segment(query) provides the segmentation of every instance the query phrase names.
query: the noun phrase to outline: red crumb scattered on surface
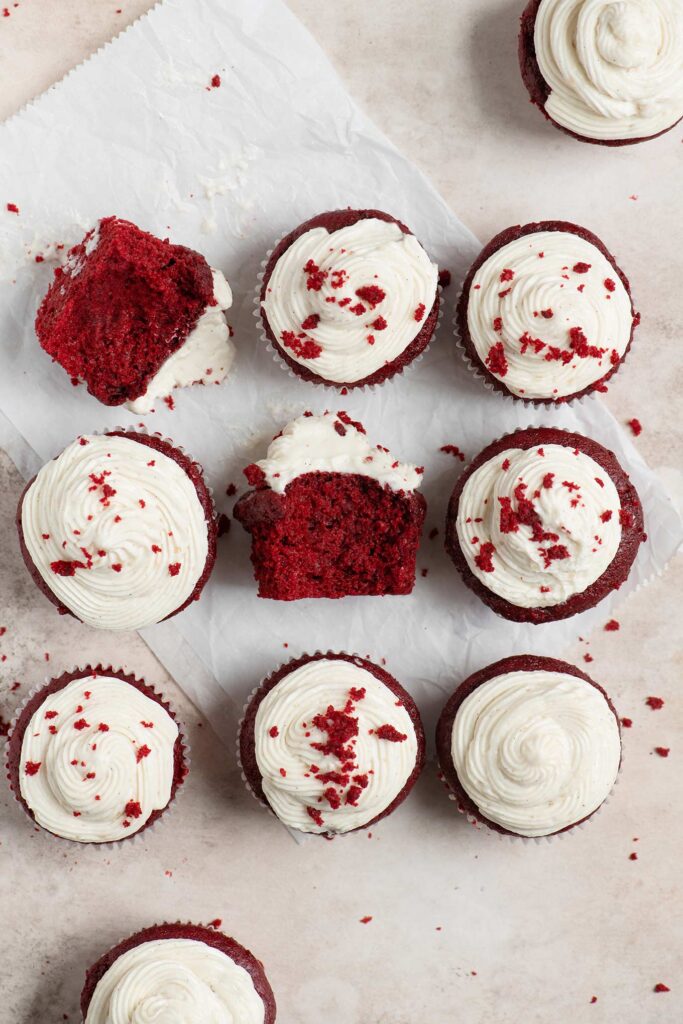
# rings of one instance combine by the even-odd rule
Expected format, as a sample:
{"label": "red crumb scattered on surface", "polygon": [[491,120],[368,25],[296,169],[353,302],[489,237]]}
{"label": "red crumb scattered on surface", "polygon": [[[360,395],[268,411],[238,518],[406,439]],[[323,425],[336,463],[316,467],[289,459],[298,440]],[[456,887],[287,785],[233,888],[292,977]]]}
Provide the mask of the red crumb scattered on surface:
{"label": "red crumb scattered on surface", "polygon": [[216,918],[208,923],[208,927],[215,929],[219,929],[222,925],[222,918]]}
{"label": "red crumb scattered on surface", "polygon": [[632,861],[636,861],[638,858],[638,854],[635,852],[633,852],[629,854],[629,858],[628,859]]}
{"label": "red crumb scattered on surface", "polygon": [[237,488],[235,484],[231,481],[226,488],[226,496],[231,497],[237,494]]}
{"label": "red crumb scattered on surface", "polygon": [[665,702],[662,698],[654,696],[650,696],[646,698],[645,703],[653,710],[659,710],[663,707]]}
{"label": "red crumb scattered on surface", "polygon": [[367,915],[361,918],[359,923],[365,924],[370,923],[373,919],[372,915]]}
{"label": "red crumb scattered on surface", "polygon": [[417,307],[414,312],[414,319],[418,322],[422,321],[424,317],[426,309],[425,305],[421,302]]}
{"label": "red crumb scattered on surface", "polygon": [[308,814],[317,826],[320,827],[323,825],[323,821],[322,814],[319,809],[308,806],[307,805],[306,810]]}
{"label": "red crumb scattered on surface", "polygon": [[448,287],[451,283],[451,273],[448,269],[443,269],[439,271],[438,278],[438,282],[441,287],[444,288]]}
{"label": "red crumb scattered on surface", "polygon": [[25,765],[25,774],[29,776],[35,776],[39,771],[41,766],[41,762],[37,762],[27,761]]}
{"label": "red crumb scattered on surface", "polygon": [[583,658],[584,662],[589,663],[593,661],[593,656],[588,653],[584,653]]}
{"label": "red crumb scattered on surface", "polygon": [[623,728],[631,728],[633,724],[632,718],[624,717],[619,720]]}
{"label": "red crumb scattered on surface", "polygon": [[668,758],[670,752],[670,748],[661,746],[654,747],[655,752],[659,756],[663,758]]}
{"label": "red crumb scattered on surface", "polygon": [[279,730],[276,724],[270,728],[269,733],[270,737],[273,738],[277,738],[279,734]]}
{"label": "red crumb scattered on surface", "polygon": [[146,744],[144,744],[138,748],[136,752],[136,760],[138,764],[145,758],[151,754],[151,748]]}
{"label": "red crumb scattered on surface", "polygon": [[492,373],[498,376],[503,377],[508,373],[508,365],[502,341],[498,342],[490,348],[485,361],[487,366]]}
{"label": "red crumb scattered on surface", "polygon": [[654,986],[653,991],[656,993],[661,993],[670,992],[670,988],[663,982],[659,982]]}
{"label": "red crumb scattered on surface", "polygon": [[382,724],[375,731],[376,738],[391,742],[402,742],[407,739],[407,735],[401,733],[393,726],[389,724]]}
{"label": "red crumb scattered on surface", "polygon": [[492,560],[492,556],[495,552],[495,546],[490,542],[485,542],[480,547],[475,559],[475,563],[482,572],[493,572],[494,568]]}
{"label": "red crumb scattered on surface", "polygon": [[633,418],[629,420],[628,419],[627,424],[630,428],[632,432],[636,437],[640,435],[643,429],[641,422],[637,418]]}
{"label": "red crumb scattered on surface", "polygon": [[7,213],[8,212],[18,215],[20,211],[16,204],[10,202],[6,204]]}
{"label": "red crumb scattered on surface", "polygon": [[181,563],[178,562],[169,564],[168,569],[170,575],[174,577],[178,575],[180,571],[181,567]]}
{"label": "red crumb scattered on surface", "polygon": [[230,530],[231,526],[231,522],[229,518],[225,513],[221,513],[218,518],[217,525],[217,535],[219,538],[227,534]]}
{"label": "red crumb scattered on surface", "polygon": [[441,452],[452,455],[461,461],[465,462],[465,455],[459,448],[459,447],[453,444],[447,444],[440,448]]}
{"label": "red crumb scattered on surface", "polygon": [[142,809],[140,803],[137,801],[131,800],[126,805],[124,811],[125,816],[129,818],[139,818],[142,814]]}
{"label": "red crumb scattered on surface", "polygon": [[597,1001],[597,996],[593,995],[590,1000],[591,1005],[592,1004],[595,1004]]}
{"label": "red crumb scattered on surface", "polygon": [[210,83],[212,88],[219,88],[221,85],[221,78],[219,74],[214,74],[212,78]]}
{"label": "red crumb scattered on surface", "polygon": [[616,631],[620,630],[620,624],[617,620],[611,619],[604,625],[604,630],[609,632]]}

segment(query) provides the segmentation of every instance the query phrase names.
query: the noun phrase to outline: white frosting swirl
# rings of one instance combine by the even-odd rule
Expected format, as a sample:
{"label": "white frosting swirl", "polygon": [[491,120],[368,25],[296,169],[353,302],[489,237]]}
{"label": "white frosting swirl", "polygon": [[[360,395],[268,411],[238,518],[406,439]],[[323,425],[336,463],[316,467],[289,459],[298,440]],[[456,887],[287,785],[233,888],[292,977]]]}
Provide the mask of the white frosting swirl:
{"label": "white frosting swirl", "polygon": [[[288,826],[306,832],[344,833],[365,825],[384,811],[402,790],[415,767],[418,747],[417,738],[410,715],[393,692],[366,669],[344,660],[331,658],[308,662],[283,677],[260,702],[255,721],[255,751],[264,794],[280,820]],[[331,707],[341,713],[332,725],[345,740],[341,747],[323,749],[334,734],[325,728]]]}
{"label": "white frosting swirl", "polygon": [[157,399],[167,396],[175,389],[189,386],[196,383],[207,384],[218,384],[227,376],[235,357],[235,347],[229,336],[229,328],[223,312],[232,306],[232,293],[229,285],[222,272],[212,269],[215,305],[208,305],[181,347],[168,358],[150,381],[144,393],[134,400],[126,402],[125,406],[136,414],[150,413]]}
{"label": "white frosting swirl", "polygon": [[330,233],[323,227],[311,229],[297,238],[278,260],[269,279],[262,306],[274,336],[290,357],[327,381],[349,384],[364,379],[399,357],[418,334],[433,305],[437,293],[438,271],[414,235],[404,233],[396,223],[370,218]]}
{"label": "white frosting swirl", "polygon": [[545,105],[546,112],[558,124],[581,136],[599,140],[625,140],[649,137],[670,128],[683,114],[683,8],[678,0],[542,0],[536,18],[534,33],[535,49],[540,71],[551,91]]}
{"label": "white frosting swirl", "polygon": [[179,729],[164,707],[121,679],[105,675],[95,674],[78,678],[47,697],[30,718],[21,743],[20,793],[40,825],[59,837],[83,843],[102,843],[126,838],[142,829],[154,811],[163,810],[170,800],[174,773],[174,749]]}
{"label": "white frosting swirl", "polygon": [[512,672],[494,677],[474,689],[459,706],[453,725],[451,747],[453,763],[461,785],[484,816],[512,832],[529,837],[550,835],[580,821],[595,811],[609,795],[618,774],[621,752],[618,723],[603,694],[594,686],[571,674],[541,670]]}
{"label": "white frosting swirl", "polygon": [[594,245],[573,232],[541,231],[512,240],[492,254],[475,273],[468,298],[467,317],[470,337],[481,361],[512,394],[529,399],[560,399],[583,390],[610,372],[626,351],[632,331],[633,317],[630,297],[614,267]]}
{"label": "white frosting swirl", "polygon": [[248,971],[220,950],[201,941],[186,939],[160,939],[139,944],[117,958],[97,984],[86,1015],[85,1024],[245,1024],[264,1024],[265,1008]]}
{"label": "white frosting swirl", "polygon": [[416,490],[421,484],[422,468],[398,462],[385,447],[369,445],[365,434],[354,425],[345,414],[325,412],[321,415],[304,415],[289,423],[269,445],[266,458],[255,463],[265,474],[266,481],[272,490],[282,494],[292,479],[307,473],[320,472],[358,474],[372,478],[394,490],[408,492]]}
{"label": "white frosting swirl", "polygon": [[25,543],[32,561],[51,590],[80,620],[94,627],[118,630],[137,629],[158,622],[179,608],[191,595],[205,567],[208,551],[208,531],[204,511],[192,480],[176,461],[154,448],[127,437],[87,435],[75,441],[41,469],[23,497],[21,520]]}
{"label": "white frosting swirl", "polygon": [[611,564],[621,542],[621,506],[617,490],[608,473],[591,458],[578,449],[552,444],[538,448],[505,450],[475,470],[466,482],[460,497],[457,519],[457,536],[470,570],[488,589],[520,608],[556,606],[593,584]]}

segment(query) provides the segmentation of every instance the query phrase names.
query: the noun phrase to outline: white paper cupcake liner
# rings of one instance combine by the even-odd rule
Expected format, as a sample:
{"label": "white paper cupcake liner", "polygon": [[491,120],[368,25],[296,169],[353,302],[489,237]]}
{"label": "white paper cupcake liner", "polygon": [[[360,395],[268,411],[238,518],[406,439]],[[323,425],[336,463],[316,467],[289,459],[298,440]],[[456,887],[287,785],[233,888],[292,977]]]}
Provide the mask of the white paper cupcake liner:
{"label": "white paper cupcake liner", "polygon": [[112,665],[96,665],[88,664],[71,666],[62,670],[59,676],[69,673],[82,673],[99,668],[103,674],[110,672],[122,672],[126,675],[133,675],[137,681],[142,682],[157,697],[164,708],[171,716],[178,727],[185,770],[183,777],[165,808],[153,823],[121,839],[96,842],[82,842],[57,835],[42,825],[27,811],[14,787],[11,777],[9,761],[10,740],[23,713],[30,701],[58,676],[45,677],[43,681],[33,686],[15,710],[5,744],[3,763],[5,777],[14,800],[24,816],[53,841],[58,844],[68,844],[75,847],[103,850],[109,853],[120,848],[130,848],[135,844],[139,845],[153,832],[174,812],[176,803],[191,769],[191,748],[182,724],[172,703],[155,687],[134,673]]}
{"label": "white paper cupcake liner", "polygon": [[[334,393],[340,397],[347,397],[343,392],[358,394],[374,393],[397,376],[404,376],[420,363],[428,350],[434,343],[438,335],[444,313],[443,287],[437,283],[436,294],[439,298],[439,307],[437,315],[437,322],[429,342],[421,352],[407,365],[398,369],[392,376],[379,383],[364,385],[336,385],[320,381],[303,381],[311,385]],[[274,361],[292,380],[299,381],[305,380],[294,371],[282,357],[266,334],[261,313],[261,291],[267,265],[273,253],[281,243],[292,231],[288,231],[278,238],[266,254],[260,265],[254,297],[252,314],[256,321],[260,341],[270,350]]]}

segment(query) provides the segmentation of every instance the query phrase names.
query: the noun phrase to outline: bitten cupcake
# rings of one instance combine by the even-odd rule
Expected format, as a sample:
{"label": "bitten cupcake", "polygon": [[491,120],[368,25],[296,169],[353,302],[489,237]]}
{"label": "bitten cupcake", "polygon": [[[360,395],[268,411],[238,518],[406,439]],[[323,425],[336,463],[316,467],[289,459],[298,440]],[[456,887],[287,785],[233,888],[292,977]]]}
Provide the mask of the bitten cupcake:
{"label": "bitten cupcake", "polygon": [[233,939],[216,930],[198,925],[177,923],[152,926],[132,935],[105,954],[88,970],[81,998],[81,1009],[85,1024],[121,1024],[136,1021],[182,1022],[186,1024],[274,1024],[276,1017],[275,999],[261,962],[250,952]]}
{"label": "bitten cupcake", "polygon": [[7,752],[8,779],[15,796],[31,819],[55,836],[84,844],[116,842],[132,837],[150,827],[166,811],[188,771],[186,749],[172,710],[154,689],[134,676],[117,669],[91,666],[61,674],[31,696],[21,710],[9,736]]}
{"label": "bitten cupcake", "polygon": [[427,504],[418,492],[424,468],[401,463],[384,447],[368,443],[363,426],[343,412],[314,415],[309,412],[288,424],[270,444],[266,458],[245,468],[245,476],[254,489],[242,496],[234,508],[234,516],[252,536],[252,559],[260,597],[287,600],[315,597],[339,598],[350,595],[410,594],[414,584],[416,555]]}
{"label": "bitten cupcake", "polygon": [[534,403],[566,402],[603,388],[605,382],[618,370],[628,351],[640,316],[634,312],[628,280],[600,239],[582,227],[567,222],[547,221],[512,227],[498,234],[482,251],[468,273],[457,308],[457,328],[462,346],[471,365],[494,390]]}
{"label": "bitten cupcake", "polygon": [[65,266],[58,269],[36,317],[36,330],[41,346],[76,382],[84,382],[89,392],[106,405],[123,405],[138,414],[150,412],[159,399],[172,404],[171,391],[197,383],[220,383],[228,373],[235,354],[224,313],[232,304],[231,289],[221,272],[211,268],[199,253],[156,237],[117,217],[103,218],[68,255]]}
{"label": "bitten cupcake", "polygon": [[378,210],[348,210],[325,212],[299,226],[277,245],[266,264],[260,295],[260,310],[265,334],[278,354],[294,373],[305,380],[346,389],[382,383],[405,369],[428,346],[438,322],[438,269],[409,229],[395,218]]}
{"label": "bitten cupcake", "polygon": [[522,76],[532,101],[552,124],[581,141],[616,146],[646,141],[671,129],[683,116],[683,11],[679,0],[530,0],[520,20],[519,55]]}
{"label": "bitten cupcake", "polygon": [[239,734],[240,759],[245,778],[253,793],[288,827],[304,832],[334,835],[368,827],[391,813],[407,798],[423,767],[425,754],[424,732],[417,707],[408,693],[388,672],[366,659],[344,653],[305,655],[279,668],[260,685],[248,704]]}
{"label": "bitten cupcake", "polygon": [[567,831],[592,816],[609,796],[617,777],[621,760],[621,742],[618,718],[609,697],[599,685],[573,665],[555,659],[523,655],[505,658],[473,674],[458,687],[442,711],[436,731],[437,755],[444,778],[464,813],[500,833],[531,838],[549,836]]}
{"label": "bitten cupcake", "polygon": [[474,459],[457,482],[449,503],[446,527],[446,548],[468,587],[495,612],[514,621],[540,623],[565,618],[591,607],[625,583],[643,537],[643,511],[637,492],[612,452],[585,436],[558,429],[542,427],[516,431],[490,444]]}
{"label": "bitten cupcake", "polygon": [[68,612],[88,625],[111,630],[138,629],[174,615],[199,597],[214,565],[216,550],[216,523],[212,499],[204,482],[201,467],[161,436],[114,430],[106,434],[81,436],[42,468],[25,489],[16,515],[22,554],[35,583],[62,613]]}

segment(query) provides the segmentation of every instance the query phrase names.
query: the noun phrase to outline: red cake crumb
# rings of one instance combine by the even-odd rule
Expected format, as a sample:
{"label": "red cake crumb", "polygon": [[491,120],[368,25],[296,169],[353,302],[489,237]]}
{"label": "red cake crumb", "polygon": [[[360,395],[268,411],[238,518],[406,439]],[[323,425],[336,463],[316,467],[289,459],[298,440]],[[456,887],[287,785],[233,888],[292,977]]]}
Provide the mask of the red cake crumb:
{"label": "red cake crumb", "polygon": [[90,726],[86,719],[81,718],[75,721],[73,727],[78,731],[82,731]]}
{"label": "red cake crumb", "polygon": [[583,262],[578,262],[572,268],[574,273],[583,274],[587,273],[591,269],[591,265],[587,264]]}
{"label": "red cake crumb", "polygon": [[444,288],[448,287],[451,283],[451,273],[448,269],[443,269],[439,271],[438,278],[438,282],[441,287]]}
{"label": "red cake crumb", "polygon": [[594,659],[593,658],[589,653],[585,653],[583,656],[583,660],[587,663],[591,663]]}
{"label": "red cake crumb", "polygon": [[219,74],[214,74],[212,78],[210,83],[212,88],[219,88],[221,85],[221,78]]}
{"label": "red cake crumb", "polygon": [[109,217],[100,221],[97,245],[89,254],[85,249],[95,236],[91,233],[70,251],[67,266],[56,268],[54,279],[36,316],[36,329],[41,346],[72,376],[86,382],[89,392],[106,405],[117,405],[140,396],[163,363],[180,348],[213,297],[213,281],[210,267],[199,253],[158,239],[125,220]]}
{"label": "red cake crumb", "polygon": [[414,318],[417,322],[421,322],[425,316],[426,308],[424,303],[420,303],[414,312]]}
{"label": "red cake crumb", "polygon": [[18,215],[20,213],[19,209],[17,205],[9,201],[6,205],[7,211]]}
{"label": "red cake crumb", "polygon": [[215,929],[220,929],[222,925],[222,919],[216,918],[208,923],[208,927]]}
{"label": "red cake crumb", "polygon": [[127,817],[137,819],[142,815],[142,809],[140,803],[137,801],[131,800],[126,805],[124,809],[124,813]]}
{"label": "red cake crumb", "polygon": [[220,538],[230,532],[231,522],[227,514],[221,513],[218,518],[217,536]]}
{"label": "red cake crumb", "polygon": [[633,724],[633,720],[627,717],[622,717],[620,720],[621,725],[625,728],[631,728]]}
{"label": "red cake crumb", "polygon": [[139,764],[144,758],[148,757],[151,753],[151,748],[146,744],[144,744],[138,748],[136,752],[136,760]]}
{"label": "red cake crumb", "polygon": [[321,827],[323,823],[322,813],[318,809],[311,807],[306,806],[306,810],[308,814],[317,826]]}
{"label": "red cake crumb", "polygon": [[358,288],[355,293],[361,300],[367,303],[373,308],[380,303],[386,298],[386,294],[383,289],[375,285],[369,285]]}
{"label": "red cake crumb", "polygon": [[661,982],[659,982],[654,986],[653,991],[656,993],[663,993],[671,991],[669,987],[665,984]]}
{"label": "red cake crumb", "polygon": [[631,428],[632,432],[636,437],[640,435],[643,429],[641,422],[637,418],[633,418],[627,421],[627,425]]}
{"label": "red cake crumb", "polygon": [[670,752],[670,748],[665,747],[661,746],[654,747],[656,753],[663,758],[667,758]]}
{"label": "red cake crumb", "polygon": [[393,742],[402,742],[407,740],[407,735],[399,732],[394,726],[387,724],[382,724],[374,731],[378,739]]}
{"label": "red cake crumb", "polygon": [[631,852],[629,855],[629,860],[634,861],[638,860],[638,854],[635,852]]}
{"label": "red cake crumb", "polygon": [[665,701],[661,698],[653,696],[649,696],[644,702],[653,710],[657,710],[661,709],[664,705]]}
{"label": "red cake crumb", "polygon": [[617,620],[613,619],[607,622],[604,627],[604,631],[618,631],[620,628],[620,624]]}
{"label": "red cake crumb", "polygon": [[486,364],[491,372],[503,378],[508,373],[508,365],[502,341],[497,343],[490,348],[486,359]]}
{"label": "red cake crumb", "polygon": [[25,774],[29,776],[35,776],[39,771],[41,767],[42,762],[37,762],[27,761],[25,764]]}
{"label": "red cake crumb", "polygon": [[492,556],[495,552],[495,546],[490,542],[486,542],[481,545],[478,553],[475,558],[475,563],[482,572],[493,572],[494,568],[492,560]]}
{"label": "red cake crumb", "polygon": [[178,562],[169,564],[168,569],[169,574],[173,577],[177,576],[179,574],[181,567],[181,563]]}
{"label": "red cake crumb", "polygon": [[365,924],[369,923],[373,920],[373,916],[369,915],[366,915],[360,919],[359,923],[361,923]]}
{"label": "red cake crumb", "polygon": [[440,451],[445,453],[450,454],[461,461],[465,462],[465,454],[460,450],[458,446],[452,444],[448,444],[441,447]]}

